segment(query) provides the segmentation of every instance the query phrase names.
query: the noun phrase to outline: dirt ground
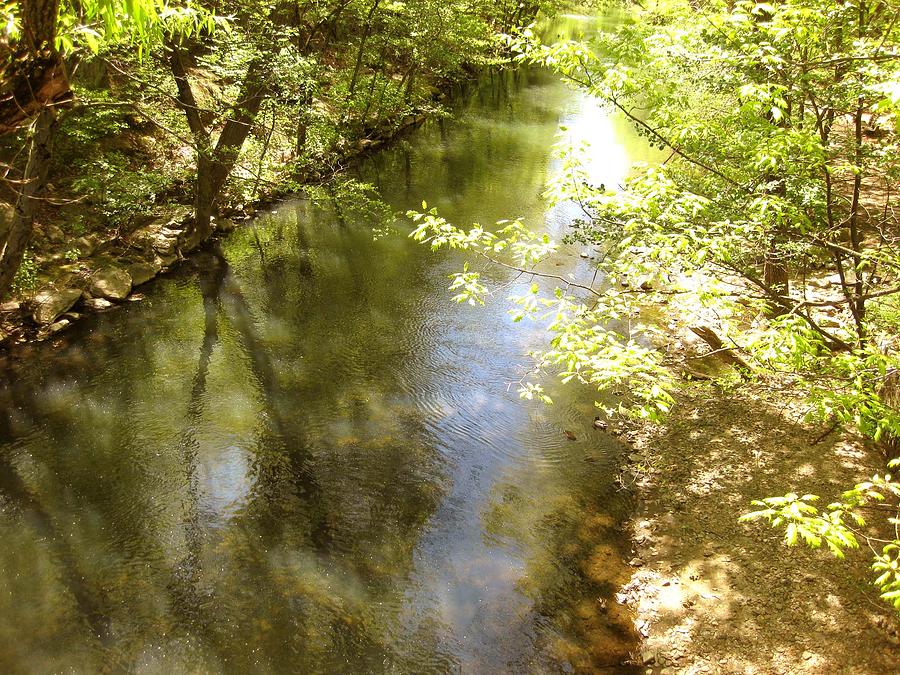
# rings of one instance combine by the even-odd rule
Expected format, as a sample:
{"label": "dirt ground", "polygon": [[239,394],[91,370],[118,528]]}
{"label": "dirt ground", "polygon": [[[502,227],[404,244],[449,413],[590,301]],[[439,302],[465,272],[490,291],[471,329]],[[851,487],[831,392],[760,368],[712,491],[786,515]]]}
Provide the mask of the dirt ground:
{"label": "dirt ground", "polygon": [[632,460],[639,469],[632,474],[644,499],[632,522],[636,551],[632,581],[620,591],[618,599],[636,609],[636,627],[646,637],[640,659],[652,673],[900,673],[900,620],[871,585],[870,553],[866,545],[839,561],[824,551],[785,547],[781,533],[762,523],[738,523],[738,517],[751,509],[751,499],[796,492],[819,494],[825,504],[855,481],[885,470],[884,457],[849,434],[834,432],[815,442],[825,429],[803,424],[800,404],[785,403],[790,393],[763,382],[726,392],[710,382],[684,392],[671,419],[663,426],[629,432],[634,448]]}

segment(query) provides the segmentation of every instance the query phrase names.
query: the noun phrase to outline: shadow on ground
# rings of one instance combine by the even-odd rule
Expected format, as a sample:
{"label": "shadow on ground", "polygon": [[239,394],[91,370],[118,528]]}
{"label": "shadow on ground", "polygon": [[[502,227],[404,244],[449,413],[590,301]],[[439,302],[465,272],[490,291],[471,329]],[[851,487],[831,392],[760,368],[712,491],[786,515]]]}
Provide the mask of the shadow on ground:
{"label": "shadow on ground", "polygon": [[771,392],[761,386],[723,395],[710,386],[683,401],[668,425],[634,441],[638,450],[646,453],[656,470],[643,481],[647,497],[633,524],[641,565],[619,596],[637,607],[639,627],[648,635],[642,655],[650,670],[668,672],[895,673],[900,659],[897,617],[877,597],[868,567],[871,553],[865,545],[841,562],[825,552],[785,547],[779,533],[762,524],[740,524],[737,517],[751,509],[751,499],[791,492],[820,494],[825,505],[849,485],[884,468],[881,454],[868,450],[858,438],[834,433],[815,443],[822,430],[800,423],[804,412],[798,405],[784,404],[785,392]]}

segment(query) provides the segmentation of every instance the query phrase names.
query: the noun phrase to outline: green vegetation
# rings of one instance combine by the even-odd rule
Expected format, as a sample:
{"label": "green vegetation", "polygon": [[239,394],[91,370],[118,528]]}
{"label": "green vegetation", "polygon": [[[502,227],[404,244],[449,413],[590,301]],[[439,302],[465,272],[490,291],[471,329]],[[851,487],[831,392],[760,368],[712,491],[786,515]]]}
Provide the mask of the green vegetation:
{"label": "green vegetation", "polygon": [[[761,497],[741,519],[783,528],[786,544],[825,548],[839,558],[864,543],[873,550],[873,581],[882,599],[900,610],[900,482],[894,472],[900,463],[900,217],[895,196],[900,170],[900,9],[886,0],[672,0],[592,3],[625,16],[593,38],[543,42],[532,21],[562,3],[476,0],[199,0],[0,0],[0,300],[31,301],[42,290],[68,290],[69,304],[45,323],[52,325],[91,285],[92,266],[131,260],[135,235],[154,222],[161,227],[148,237],[156,271],[232,227],[227,218],[252,214],[255,204],[310,184],[306,207],[331,209],[340,225],[364,220],[387,252],[395,216],[371,184],[344,175],[349,162],[426,118],[446,114],[441,100],[450,87],[488,67],[521,64],[545,67],[625,121],[659,154],[659,161],[636,166],[622,185],[603,185],[590,176],[591,157],[603,148],[559,146],[557,175],[546,190],[547,202],[580,209],[564,240],[558,243],[520,219],[460,228],[426,203],[410,213],[415,241],[472,256],[451,279],[452,300],[480,307],[496,292],[484,267],[509,270],[528,281],[528,291],[509,298],[512,321],[539,323],[547,334],[518,390],[523,399],[552,403],[548,378],[594,388],[601,413],[664,423],[694,372],[670,337],[696,334],[727,369],[727,387],[751,380],[792,387],[808,403],[808,418],[829,430],[848,427],[885,452],[885,470],[825,501],[813,494]],[[271,413],[279,377],[315,367],[324,332],[342,325],[344,310],[339,303],[323,304],[303,353],[289,330],[318,263],[305,250],[312,236],[298,225],[290,265],[276,256],[260,302],[274,340],[288,345],[282,363],[269,363],[240,289],[217,256],[203,292],[204,343],[189,410],[198,407],[222,314],[251,361],[248,367]],[[362,436],[375,405],[323,370],[309,380],[336,388],[331,397],[317,392],[271,419],[278,448],[304,440],[296,408],[317,406],[356,410]],[[381,308],[366,299],[372,282],[352,263],[345,293],[372,315],[354,352],[385,351],[385,368],[393,367],[391,296]],[[619,551],[594,547],[585,535],[573,554],[594,561],[585,568],[593,589],[627,577],[624,564],[607,578],[602,572]],[[254,224],[231,261],[249,265],[271,253],[284,230],[260,233]],[[439,493],[410,470],[410,491],[423,490],[411,533],[425,524]],[[553,260],[563,246],[582,248],[582,277],[557,272]],[[393,454],[391,440],[352,435],[336,445]],[[512,489],[507,504],[489,517],[494,535],[520,513]],[[562,491],[545,511],[575,525],[574,509]],[[387,567],[408,565],[413,544],[405,542],[381,561]],[[522,159],[531,175],[542,175],[544,155]],[[268,414],[263,407],[241,421],[248,429]],[[602,612],[594,608],[583,623],[600,625]],[[323,455],[333,462],[330,439],[322,437]],[[278,282],[296,274],[290,295]],[[284,474],[295,479],[307,458]],[[388,508],[392,495],[388,484],[380,494]],[[413,191],[407,155],[406,193]]]}
{"label": "green vegetation", "polygon": [[[95,222],[91,229],[123,236],[141,224],[141,218],[165,202],[191,204],[194,213],[179,241],[179,251],[190,251],[214,233],[216,215],[274,193],[285,193],[308,179],[330,176],[342,168],[347,157],[377,143],[440,107],[438,96],[447,83],[469,76],[473,69],[496,61],[504,48],[498,35],[533,20],[542,5],[521,3],[354,0],[284,2],[167,3],[156,0],[97,0],[77,3],[41,0],[30,3],[3,2],[4,29],[0,37],[0,138],[7,182],[0,197],[14,206],[12,221],[0,231],[0,297],[6,294],[32,238],[34,221],[84,222],[86,214]],[[62,213],[48,212],[47,198],[63,205]]]}
{"label": "green vegetation", "polygon": [[[553,283],[549,290],[535,282],[527,296],[513,298],[513,317],[546,320],[550,347],[533,355],[537,369],[604,389],[625,388],[629,394],[616,411],[660,420],[672,405],[681,364],[655,347],[674,329],[691,327],[745,377],[789,381],[809,399],[809,419],[853,428],[892,451],[900,434],[897,388],[900,357],[896,303],[900,289],[900,228],[894,191],[900,172],[897,114],[900,110],[900,12],[890,3],[866,0],[787,0],[775,3],[672,0],[633,8],[633,19],[592,39],[544,44],[530,28],[507,38],[521,61],[545,65],[622,116],[664,154],[662,163],[637,168],[623,186],[593,185],[584,164],[594,148],[561,148],[562,167],[547,196],[555,202],[574,201],[583,212],[566,241],[600,250],[600,261],[589,279],[560,278],[541,265],[557,246],[519,224],[461,229],[446,222],[434,211],[411,215],[420,223],[413,236],[433,246],[466,249],[492,262]],[[884,599],[900,609],[900,484],[887,473],[855,486],[823,511],[811,506],[817,497],[792,494],[755,503],[763,508],[745,516],[785,527],[787,544],[825,545],[837,556],[863,538],[873,547],[875,579]],[[456,300],[479,304],[491,290],[468,266],[452,280]],[[525,381],[520,390],[522,397],[547,399],[541,383]],[[881,540],[863,525],[873,518],[894,533]],[[669,325],[658,322],[660,305],[667,305]]]}

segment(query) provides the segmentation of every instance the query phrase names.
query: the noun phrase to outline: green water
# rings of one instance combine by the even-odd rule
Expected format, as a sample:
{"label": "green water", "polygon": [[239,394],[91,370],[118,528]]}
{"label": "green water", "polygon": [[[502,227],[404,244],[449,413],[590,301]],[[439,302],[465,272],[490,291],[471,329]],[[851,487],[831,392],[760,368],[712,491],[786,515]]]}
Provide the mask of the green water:
{"label": "green water", "polygon": [[[449,303],[447,274],[459,268],[460,257],[432,254],[406,237],[409,225],[399,221],[393,233],[375,234],[366,219],[296,199],[256,221],[262,255],[252,228],[241,228],[216,250],[199,255],[179,271],[146,287],[144,300],[82,322],[62,344],[44,344],[3,359],[0,392],[0,669],[4,673],[88,672],[264,672],[381,673],[614,671],[638,642],[628,612],[612,598],[627,576],[628,545],[618,526],[629,505],[614,479],[624,450],[614,438],[592,428],[592,392],[549,388],[557,404],[547,407],[518,400],[515,384],[528,365],[524,353],[543,339],[539,329],[510,322],[502,294],[482,310]],[[597,150],[593,176],[613,186],[645,151],[623,124],[539,69],[488,76],[458,101],[453,118],[430,122],[396,145],[368,159],[358,170],[398,212],[427,201],[456,223],[520,216],[561,236],[574,211],[569,206],[548,210],[539,197],[554,165],[552,149],[560,122],[574,138],[589,138]],[[558,260],[560,274],[588,269],[578,250],[565,249]],[[554,28],[569,33],[591,28],[588,22],[570,16]]]}

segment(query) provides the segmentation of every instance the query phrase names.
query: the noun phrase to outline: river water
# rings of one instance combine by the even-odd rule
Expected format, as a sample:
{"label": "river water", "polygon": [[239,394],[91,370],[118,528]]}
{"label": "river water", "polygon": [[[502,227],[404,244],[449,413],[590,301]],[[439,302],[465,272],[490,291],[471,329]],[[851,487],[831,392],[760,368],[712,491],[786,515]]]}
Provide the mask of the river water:
{"label": "river water", "polygon": [[[408,223],[373,231],[371,217],[302,199],[287,202],[174,273],[143,288],[145,300],[81,322],[64,343],[47,343],[3,361],[0,406],[0,672],[416,672],[614,672],[638,643],[629,612],[613,600],[616,589],[628,579],[628,544],[619,527],[630,505],[614,479],[624,450],[614,437],[594,429],[592,392],[550,386],[554,406],[519,401],[515,384],[527,366],[526,351],[541,344],[540,328],[511,322],[502,292],[483,309],[449,302],[447,275],[462,266],[459,255],[432,253],[407,238]],[[567,135],[594,143],[593,177],[614,186],[645,151],[623,124],[540,69],[488,76],[456,100],[454,117],[429,123],[363,163],[358,171],[398,213],[427,201],[454,223],[487,222],[518,216],[559,236],[574,212],[567,206],[547,209],[540,195],[555,164],[552,149],[561,123]],[[589,262],[567,247],[558,258],[558,272],[584,271]],[[569,16],[552,27],[565,35],[591,28],[588,21]],[[494,283],[510,281],[495,270]]]}

